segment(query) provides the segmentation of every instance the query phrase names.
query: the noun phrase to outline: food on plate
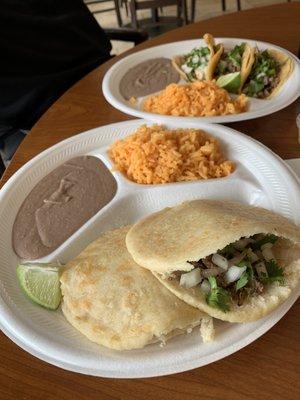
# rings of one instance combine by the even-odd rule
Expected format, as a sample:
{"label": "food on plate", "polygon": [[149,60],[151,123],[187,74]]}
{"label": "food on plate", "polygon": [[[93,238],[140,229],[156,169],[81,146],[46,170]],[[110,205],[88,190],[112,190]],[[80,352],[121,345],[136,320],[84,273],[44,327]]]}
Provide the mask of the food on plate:
{"label": "food on plate", "polygon": [[52,310],[56,310],[60,304],[61,298],[60,282],[59,277],[61,267],[54,264],[19,264],[17,268],[17,275],[20,286],[26,295],[34,302],[44,307]]}
{"label": "food on plate", "polygon": [[174,66],[181,76],[187,81],[194,82],[192,81],[213,80],[213,73],[221,55],[223,51],[223,45],[221,44],[215,45],[214,39],[212,35],[207,33],[203,37],[206,46],[203,46],[195,48],[189,53],[182,56],[178,56],[174,57],[172,61]]}
{"label": "food on plate", "polygon": [[254,48],[247,43],[241,43],[240,45],[236,45],[233,49],[229,50],[224,50],[218,62],[214,71],[213,77],[215,78],[218,85],[226,90],[231,93],[237,93],[241,92],[243,86],[246,80],[250,73],[255,57],[255,52]]}
{"label": "food on plate", "polygon": [[138,348],[142,348],[150,343],[159,342],[163,343],[173,336],[190,331],[194,327],[201,324],[202,335],[205,340],[211,340],[213,336],[213,320],[204,313],[180,300],[168,290],[147,270],[137,265],[127,251],[125,243],[125,237],[130,227],[124,227],[117,230],[105,233],[92,243],[72,261],[68,263],[61,277],[61,286],[63,295],[62,310],[67,320],[90,340],[107,347],[118,350],[126,350]]}
{"label": "food on plate", "polygon": [[155,275],[170,291],[189,304],[200,309],[213,317],[230,322],[247,322],[256,320],[268,314],[287,299],[300,282],[300,228],[287,219],[270,211],[260,208],[233,202],[212,200],[195,200],[155,213],[140,221],[131,228],[126,237],[127,248],[136,262],[140,265],[152,271]]}
{"label": "food on plate", "polygon": [[88,220],[109,202],[115,195],[117,188],[116,180],[99,158],[91,156],[80,156],[69,160],[55,169],[38,182],[25,199],[20,208],[15,219],[12,232],[12,242],[15,253],[21,258],[32,260],[48,255],[57,248]]}
{"label": "food on plate", "polygon": [[177,83],[181,77],[173,66],[171,60],[163,57],[161,58],[157,58],[144,61],[134,67],[129,69],[121,79],[119,89],[122,96],[127,100],[134,99],[148,95],[159,91],[165,88],[169,83]]}
{"label": "food on plate", "polygon": [[294,67],[292,59],[288,56],[279,51],[272,49],[261,51],[257,49],[255,52],[255,60],[248,77],[243,87],[243,92],[248,96],[263,99],[270,99],[277,93],[292,73]]}
{"label": "food on plate", "polygon": [[141,184],[155,184],[184,181],[191,181],[201,179],[219,178],[229,175],[235,170],[235,166],[234,162],[227,160],[223,154],[219,141],[204,131],[197,129],[182,129],[170,130],[163,126],[157,125],[150,126],[142,125],[131,135],[122,140],[115,141],[109,150],[109,154],[114,163],[116,169],[123,173],[128,179]]}
{"label": "food on plate", "polygon": [[197,81],[192,83],[184,85],[175,84],[171,84],[158,94],[150,96],[143,101],[143,110],[148,112],[165,115],[196,117],[206,117],[233,114],[244,112],[247,110],[247,97],[243,94],[239,95],[236,99],[231,99],[227,91],[221,88],[214,82],[203,81],[199,82]]}

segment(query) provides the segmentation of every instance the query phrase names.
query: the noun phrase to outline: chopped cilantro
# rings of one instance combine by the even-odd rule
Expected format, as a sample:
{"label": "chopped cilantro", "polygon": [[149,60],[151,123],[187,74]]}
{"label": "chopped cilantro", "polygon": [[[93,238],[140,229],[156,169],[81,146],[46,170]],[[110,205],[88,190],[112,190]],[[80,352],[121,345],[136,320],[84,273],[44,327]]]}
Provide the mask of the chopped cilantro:
{"label": "chopped cilantro", "polygon": [[232,51],[228,53],[228,58],[232,61],[235,66],[240,67],[241,67],[242,60],[242,56],[244,51],[245,45],[245,43],[240,44],[242,45],[236,45]]}
{"label": "chopped cilantro", "polygon": [[247,267],[246,271],[242,274],[241,278],[236,282],[236,291],[240,290],[242,288],[252,281],[254,277],[254,273],[253,268],[249,260],[247,258],[243,260],[238,264],[239,267],[243,267],[245,266]]}
{"label": "chopped cilantro", "polygon": [[227,290],[224,289],[220,287],[218,287],[217,282],[215,277],[209,277],[208,279],[211,286],[211,291],[206,297],[206,301],[209,306],[220,309],[221,311],[226,312],[230,310],[229,304],[230,300],[230,295]]}
{"label": "chopped cilantro", "polygon": [[275,260],[271,260],[267,262],[266,263],[267,274],[263,273],[264,274],[261,274],[260,280],[265,284],[271,283],[277,281],[280,283],[284,283],[284,276],[283,269],[279,266]]}
{"label": "chopped cilantro", "polygon": [[252,249],[257,250],[261,248],[264,244],[269,243],[273,243],[273,244],[277,241],[278,237],[276,235],[272,234],[266,234],[265,237],[257,241],[251,245]]}
{"label": "chopped cilantro", "polygon": [[253,96],[262,91],[268,84],[268,79],[266,82],[263,77],[274,77],[278,74],[280,69],[280,65],[275,58],[270,55],[267,50],[260,52],[258,52],[250,75],[248,83],[245,90],[245,93],[250,96]]}
{"label": "chopped cilantro", "polygon": [[250,81],[246,89],[246,94],[251,97],[256,94],[260,92],[260,91],[264,89],[264,85],[265,86],[263,82],[258,82],[254,80],[250,80]]}
{"label": "chopped cilantro", "polygon": [[240,279],[236,282],[236,291],[240,290],[241,289],[245,286],[246,286],[249,281],[249,277],[247,272],[245,271],[242,275]]}

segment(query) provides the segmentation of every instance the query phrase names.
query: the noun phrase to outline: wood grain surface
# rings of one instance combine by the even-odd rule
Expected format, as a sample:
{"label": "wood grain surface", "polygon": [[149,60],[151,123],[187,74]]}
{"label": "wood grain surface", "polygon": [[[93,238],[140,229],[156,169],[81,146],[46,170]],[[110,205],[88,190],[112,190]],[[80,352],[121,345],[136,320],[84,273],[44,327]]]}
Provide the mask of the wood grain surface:
{"label": "wood grain surface", "polygon": [[[128,380],[107,379],[87,376],[69,372],[48,364],[30,355],[18,347],[3,334],[0,334],[0,400],[46,400],[50,399],[75,400],[111,400],[141,400],[226,399],[230,400],[259,399],[267,400],[300,398],[300,321],[299,317],[300,305],[299,300],[279,323],[263,336],[245,348],[227,358],[198,369],[166,377]],[[43,150],[68,137],[95,127],[132,118],[116,110],[106,102],[101,92],[101,84],[103,76],[110,66],[121,57],[117,57],[93,71],[70,89],[49,109],[33,128],[23,142],[2,179],[1,186],[21,166]],[[175,41],[200,37],[206,32],[211,32],[214,36],[239,37],[267,41],[286,48],[295,54],[299,53],[300,23],[300,2],[271,6],[230,14],[204,21],[175,30],[136,47],[122,57],[134,51],[160,44]],[[296,117],[300,112],[300,100],[285,109],[272,115],[254,120],[229,124],[232,128],[240,130],[262,142],[283,158],[300,157],[300,149],[296,124]]]}

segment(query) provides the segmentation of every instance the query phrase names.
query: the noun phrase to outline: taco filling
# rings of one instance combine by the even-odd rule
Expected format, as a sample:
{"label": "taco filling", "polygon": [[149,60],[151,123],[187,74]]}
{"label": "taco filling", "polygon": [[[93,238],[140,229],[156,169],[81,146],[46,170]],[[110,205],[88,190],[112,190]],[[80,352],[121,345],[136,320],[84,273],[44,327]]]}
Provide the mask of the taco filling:
{"label": "taco filling", "polygon": [[[201,80],[205,79],[205,71],[208,66],[211,56],[211,52],[209,47],[200,47],[198,48],[194,48],[191,52],[184,56],[184,62],[181,66],[181,70],[182,69],[186,75],[189,81]],[[219,48],[219,45],[213,47],[216,53]]]}
{"label": "taco filling", "polygon": [[262,99],[269,97],[272,92],[276,87],[279,83],[280,79],[279,77],[281,66],[279,62],[266,50],[257,53],[253,67],[248,79],[242,91],[248,96]]}
{"label": "taco filling", "polygon": [[262,294],[267,286],[276,281],[280,283],[284,283],[284,274],[283,270],[278,263],[273,253],[272,248],[278,237],[272,234],[257,234],[249,237],[243,237],[239,240],[228,245],[223,249],[197,261],[187,261],[195,267],[189,272],[174,271],[169,277],[169,280],[178,279],[181,287],[190,288],[198,286],[205,295],[206,303],[210,306],[225,312],[229,311],[233,303],[241,307],[249,296],[254,296]]}
{"label": "taco filling", "polygon": [[245,43],[240,44],[242,45],[237,45],[230,51],[224,51],[221,56],[217,66],[214,74],[216,78],[229,73],[240,72],[241,70],[242,62],[242,58],[245,48]]}

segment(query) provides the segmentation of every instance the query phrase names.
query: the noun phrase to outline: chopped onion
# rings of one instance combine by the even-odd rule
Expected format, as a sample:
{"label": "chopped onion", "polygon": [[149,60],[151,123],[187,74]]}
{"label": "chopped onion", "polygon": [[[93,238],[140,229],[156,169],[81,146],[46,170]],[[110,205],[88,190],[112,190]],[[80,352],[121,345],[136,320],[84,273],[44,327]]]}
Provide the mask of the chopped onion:
{"label": "chopped onion", "polygon": [[227,283],[231,283],[237,281],[242,275],[246,270],[247,267],[245,266],[243,267],[231,266],[228,270],[225,275],[225,280],[226,278]]}
{"label": "chopped onion", "polygon": [[262,246],[261,247],[261,251],[263,256],[266,261],[270,261],[270,260],[274,259],[274,255],[272,250],[273,244],[271,243],[267,243]]}
{"label": "chopped onion", "polygon": [[267,276],[267,272],[265,264],[262,260],[260,263],[259,261],[259,263],[255,265],[255,268],[259,276],[263,275],[261,274],[266,274]]}
{"label": "chopped onion", "polygon": [[208,294],[209,294],[211,290],[211,286],[208,280],[204,279],[201,284],[200,287],[203,292],[203,293]]}
{"label": "chopped onion", "polygon": [[195,286],[200,283],[202,279],[200,269],[198,268],[196,268],[191,271],[187,273],[182,274],[180,278],[180,286],[182,286],[186,288],[190,288]]}
{"label": "chopped onion", "polygon": [[204,74],[203,69],[202,69],[198,67],[195,71],[195,74],[198,80],[203,80],[204,76]]}
{"label": "chopped onion", "polygon": [[203,278],[207,278],[213,276],[217,276],[223,273],[225,271],[221,268],[217,267],[213,268],[207,269],[202,270],[202,274],[201,272]]}
{"label": "chopped onion", "polygon": [[222,269],[227,270],[228,268],[228,260],[224,257],[216,253],[212,255],[212,262]]}
{"label": "chopped onion", "polygon": [[189,74],[192,70],[192,68],[185,64],[184,63],[181,67],[181,68],[185,73]]}
{"label": "chopped onion", "polygon": [[192,61],[193,64],[195,64],[199,62],[199,57],[200,56],[197,55],[193,56]]}

